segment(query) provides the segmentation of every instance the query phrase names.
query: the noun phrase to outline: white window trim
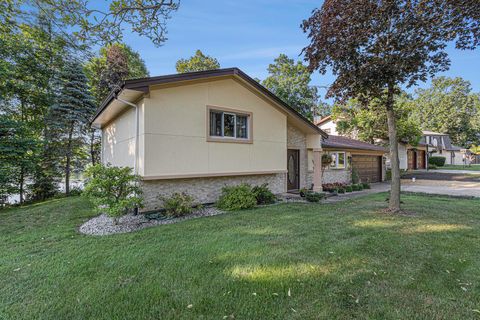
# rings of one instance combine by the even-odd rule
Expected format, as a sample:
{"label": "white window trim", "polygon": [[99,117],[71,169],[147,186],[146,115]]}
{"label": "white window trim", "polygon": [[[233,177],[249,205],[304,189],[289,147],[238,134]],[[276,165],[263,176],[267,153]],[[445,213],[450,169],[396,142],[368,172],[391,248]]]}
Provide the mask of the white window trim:
{"label": "white window trim", "polygon": [[[335,169],[342,170],[347,168],[347,157],[346,152],[331,152],[328,154],[332,155],[335,154],[335,163],[330,165],[330,168]],[[339,154],[343,154],[344,155],[343,159],[343,167],[339,167]]]}

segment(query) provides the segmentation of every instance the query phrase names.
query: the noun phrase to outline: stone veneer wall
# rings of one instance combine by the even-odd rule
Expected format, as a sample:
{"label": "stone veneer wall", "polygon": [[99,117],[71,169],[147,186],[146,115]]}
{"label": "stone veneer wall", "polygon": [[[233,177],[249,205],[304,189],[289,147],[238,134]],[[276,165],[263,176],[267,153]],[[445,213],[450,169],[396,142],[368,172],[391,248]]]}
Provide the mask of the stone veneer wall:
{"label": "stone veneer wall", "polygon": [[306,144],[306,138],[305,134],[295,127],[288,124],[287,129],[287,149],[296,149],[300,150],[299,155],[299,160],[300,174],[299,172],[300,180],[300,188],[309,188],[312,183],[308,181],[313,179],[311,175],[309,178],[308,169],[308,158]]}
{"label": "stone veneer wall", "polygon": [[251,175],[237,176],[212,177],[198,178],[173,179],[157,180],[146,180],[141,182],[141,186],[144,192],[145,206],[142,210],[143,212],[155,210],[161,208],[162,203],[158,198],[159,195],[168,196],[175,192],[186,192],[194,197],[198,203],[211,203],[216,201],[221,193],[222,187],[247,183],[251,185],[260,185],[264,183],[268,183],[270,189],[274,194],[284,193],[286,189],[286,173],[280,173],[276,174]]}
{"label": "stone veneer wall", "polygon": [[322,184],[331,183],[351,183],[351,170],[349,169],[327,169],[323,171],[322,180]]}

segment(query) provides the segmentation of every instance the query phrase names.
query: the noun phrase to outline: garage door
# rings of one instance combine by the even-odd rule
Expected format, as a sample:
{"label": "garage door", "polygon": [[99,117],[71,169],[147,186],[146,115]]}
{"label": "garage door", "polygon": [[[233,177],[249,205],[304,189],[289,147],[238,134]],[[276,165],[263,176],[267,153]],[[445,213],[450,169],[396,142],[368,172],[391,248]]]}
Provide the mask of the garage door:
{"label": "garage door", "polygon": [[352,166],[356,169],[357,173],[362,182],[381,182],[381,170],[382,156],[356,155],[352,155]]}

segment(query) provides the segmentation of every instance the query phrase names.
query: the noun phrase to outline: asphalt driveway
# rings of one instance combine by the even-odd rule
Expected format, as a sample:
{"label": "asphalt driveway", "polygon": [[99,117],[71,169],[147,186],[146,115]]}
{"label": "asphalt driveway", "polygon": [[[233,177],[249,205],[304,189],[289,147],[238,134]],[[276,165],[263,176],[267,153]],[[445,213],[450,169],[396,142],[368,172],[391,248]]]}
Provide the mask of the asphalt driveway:
{"label": "asphalt driveway", "polygon": [[469,196],[480,197],[480,175],[460,173],[452,173],[429,171],[415,172],[402,176],[402,191],[419,192],[435,194],[443,194],[457,196]]}

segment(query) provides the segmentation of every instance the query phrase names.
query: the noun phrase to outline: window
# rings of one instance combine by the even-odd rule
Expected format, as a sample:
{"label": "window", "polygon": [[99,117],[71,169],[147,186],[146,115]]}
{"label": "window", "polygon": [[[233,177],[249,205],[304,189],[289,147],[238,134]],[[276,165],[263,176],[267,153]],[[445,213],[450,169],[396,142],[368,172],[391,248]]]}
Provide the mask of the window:
{"label": "window", "polygon": [[209,111],[209,132],[210,138],[213,138],[214,140],[221,139],[234,139],[242,141],[243,140],[247,141],[251,140],[249,128],[251,115],[249,114],[245,114],[223,110],[208,109]]}
{"label": "window", "polygon": [[331,168],[342,169],[346,168],[346,157],[345,152],[334,152],[329,154],[332,156],[332,162],[330,166]]}

